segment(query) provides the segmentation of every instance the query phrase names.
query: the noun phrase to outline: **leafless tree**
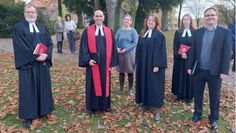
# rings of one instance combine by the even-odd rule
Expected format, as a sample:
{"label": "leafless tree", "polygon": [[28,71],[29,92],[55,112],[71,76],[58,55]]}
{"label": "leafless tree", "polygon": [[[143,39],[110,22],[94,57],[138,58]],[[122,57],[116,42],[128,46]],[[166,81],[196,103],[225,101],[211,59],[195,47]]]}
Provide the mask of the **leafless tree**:
{"label": "leafless tree", "polygon": [[203,13],[206,7],[205,8],[206,4],[205,6],[205,0],[195,0],[193,1],[186,1],[186,8],[193,16],[196,20],[197,26],[197,27],[201,26],[199,24],[201,19],[203,15]]}
{"label": "leafless tree", "polygon": [[225,0],[223,1],[222,1],[216,5],[215,5],[217,8],[219,12],[219,19],[220,23],[227,25],[228,24],[232,21],[235,21],[235,15],[236,11],[235,10],[236,2],[233,0]]}

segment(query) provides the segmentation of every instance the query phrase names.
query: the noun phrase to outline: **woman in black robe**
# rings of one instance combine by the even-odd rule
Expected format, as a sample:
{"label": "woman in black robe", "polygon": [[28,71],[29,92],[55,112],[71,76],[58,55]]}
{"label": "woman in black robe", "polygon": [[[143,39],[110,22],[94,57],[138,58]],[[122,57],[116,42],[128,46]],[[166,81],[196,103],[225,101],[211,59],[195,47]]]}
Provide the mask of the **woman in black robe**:
{"label": "woman in black robe", "polygon": [[189,51],[185,52],[182,53],[184,54],[179,54],[180,45],[183,44],[191,47],[192,41],[192,33],[191,33],[194,29],[193,27],[192,20],[191,16],[189,14],[185,14],[182,19],[182,22],[180,28],[175,32],[174,41],[173,51],[174,57],[174,62],[172,80],[172,87],[171,91],[177,98],[177,100],[182,100],[186,102],[187,103],[191,102],[193,97],[193,93],[191,85],[191,80],[190,75],[187,74],[186,63],[188,56]]}
{"label": "woman in black robe", "polygon": [[160,23],[157,17],[157,15],[153,13],[149,15],[145,21],[145,26],[142,32],[137,45],[136,52],[136,66],[137,64],[136,73],[136,103],[141,104],[142,104],[142,107],[143,111],[148,107],[155,107],[155,120],[159,121],[160,119],[160,108],[163,106],[165,81],[165,69],[167,66],[166,47],[164,34],[161,31],[159,27]]}

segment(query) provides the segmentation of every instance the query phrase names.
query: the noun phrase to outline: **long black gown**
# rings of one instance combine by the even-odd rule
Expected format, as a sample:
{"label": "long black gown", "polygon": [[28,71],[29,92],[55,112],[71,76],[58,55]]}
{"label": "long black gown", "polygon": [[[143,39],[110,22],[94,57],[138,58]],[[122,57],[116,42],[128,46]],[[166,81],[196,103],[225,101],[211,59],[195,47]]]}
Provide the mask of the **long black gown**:
{"label": "long black gown", "polygon": [[[137,45],[136,52],[136,66],[137,64],[136,71],[136,103],[140,104],[141,103],[145,106],[149,106],[159,108],[163,106],[164,95],[165,85],[165,69],[167,66],[166,48],[165,37],[162,33],[156,30],[153,30],[152,33],[151,38],[146,38],[140,37]],[[159,71],[157,72],[153,72],[153,67],[159,67]]]}
{"label": "long black gown", "polygon": [[[105,110],[110,108],[111,102],[111,89],[109,86],[109,91],[110,93],[108,97],[105,96],[106,76],[106,44],[105,35],[103,36],[100,35],[96,36],[96,45],[97,51],[99,54],[99,64],[100,76],[102,92],[102,96],[97,96],[95,95],[95,91],[92,74],[92,70],[90,64],[89,66],[89,61],[91,58],[88,47],[87,30],[87,28],[83,33],[82,35],[80,47],[79,60],[79,66],[82,67],[86,67],[86,109],[91,111],[92,110]],[[112,34],[112,42],[113,40],[112,51],[110,67],[113,67],[118,65],[118,58],[116,49],[115,40],[114,36]]]}
{"label": "long black gown", "polygon": [[[49,33],[47,28],[42,24],[36,23],[37,26],[40,32],[38,33],[31,33],[29,29],[29,24],[26,20],[15,25],[13,29],[13,44],[15,60],[15,64],[16,68],[19,72],[19,118],[28,119],[35,119],[39,117],[44,116],[52,112],[54,107],[52,94],[51,87],[50,68],[52,64],[51,60],[52,58],[52,52],[53,44]],[[47,53],[48,57],[44,62],[40,62],[35,60],[39,55],[32,54],[35,48],[35,46],[40,42],[44,44],[48,47]]]}
{"label": "long black gown", "polygon": [[[181,37],[183,32],[176,31],[175,33],[173,50],[174,56],[174,62],[172,80],[172,87],[171,92],[178,97],[177,98],[177,99],[182,100],[191,100],[193,97],[193,91],[191,85],[191,80],[190,76],[187,72],[187,67],[186,65],[187,59],[184,59],[180,57],[182,56],[178,54],[178,49],[179,51],[180,44],[184,44],[190,46],[191,46],[192,42],[192,35],[190,38],[187,33],[185,37]],[[186,52],[187,56],[188,56],[189,52]],[[191,32],[193,33],[192,30]]]}

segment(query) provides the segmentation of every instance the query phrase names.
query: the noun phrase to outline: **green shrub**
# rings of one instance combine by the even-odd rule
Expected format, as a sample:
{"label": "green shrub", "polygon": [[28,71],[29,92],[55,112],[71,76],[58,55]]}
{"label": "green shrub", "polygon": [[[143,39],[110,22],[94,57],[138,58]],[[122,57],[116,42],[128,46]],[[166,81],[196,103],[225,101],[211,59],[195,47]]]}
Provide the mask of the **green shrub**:
{"label": "green shrub", "polygon": [[12,33],[12,26],[17,23],[23,20],[24,18],[23,13],[24,3],[14,4],[7,2],[0,2],[0,37],[9,37]]}
{"label": "green shrub", "polygon": [[[1,1],[0,4],[0,37],[11,37],[12,33],[12,29],[15,24],[24,20],[24,18],[23,11],[25,3],[24,2],[20,2],[16,4],[8,2],[5,2]],[[45,24],[48,28],[50,33],[52,34],[54,31],[54,21],[49,19],[47,19],[44,17],[43,17],[42,13],[39,12],[38,14],[38,18],[37,22],[40,22]]]}

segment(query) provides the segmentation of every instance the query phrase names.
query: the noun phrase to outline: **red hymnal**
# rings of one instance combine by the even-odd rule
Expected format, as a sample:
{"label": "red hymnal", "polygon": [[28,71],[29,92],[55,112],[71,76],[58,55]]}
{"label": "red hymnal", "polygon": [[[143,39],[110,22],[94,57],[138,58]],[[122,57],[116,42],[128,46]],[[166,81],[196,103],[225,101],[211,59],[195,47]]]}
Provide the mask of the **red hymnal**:
{"label": "red hymnal", "polygon": [[38,43],[37,46],[36,46],[34,51],[33,54],[39,54],[46,53],[47,49],[47,48],[44,44],[40,43]]}
{"label": "red hymnal", "polygon": [[182,54],[181,55],[184,53],[188,52],[191,47],[187,45],[181,44],[179,50],[178,49],[178,54]]}

